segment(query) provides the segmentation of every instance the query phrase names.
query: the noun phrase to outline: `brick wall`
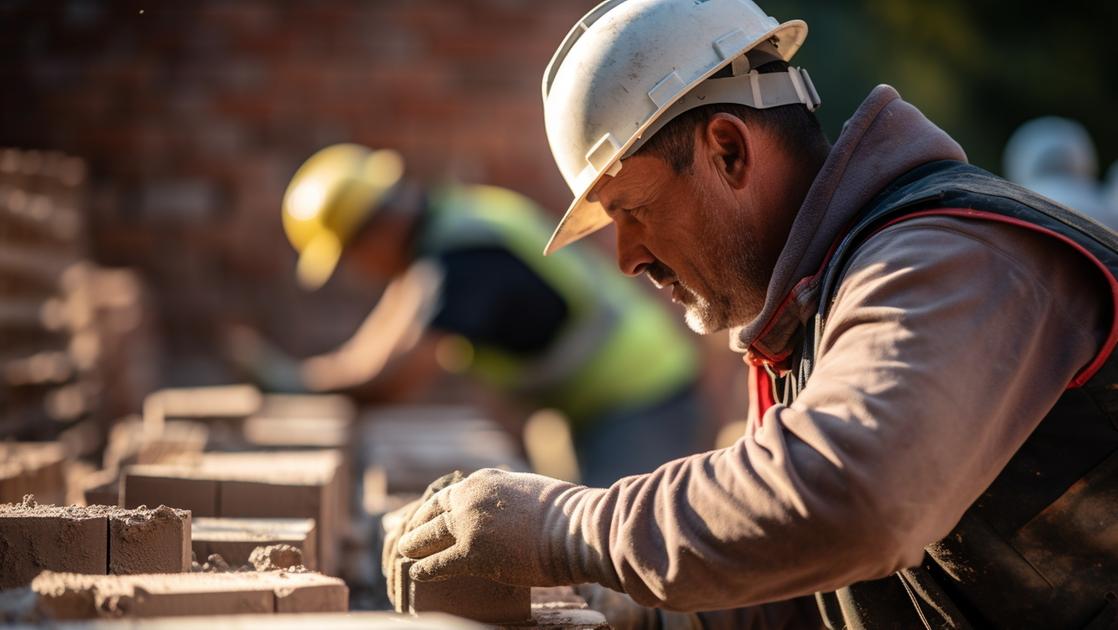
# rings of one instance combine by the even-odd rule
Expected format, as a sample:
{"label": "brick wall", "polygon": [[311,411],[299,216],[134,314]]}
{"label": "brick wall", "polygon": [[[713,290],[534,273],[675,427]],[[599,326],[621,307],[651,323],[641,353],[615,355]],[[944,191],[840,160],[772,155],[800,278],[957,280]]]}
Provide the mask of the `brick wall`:
{"label": "brick wall", "polygon": [[290,280],[295,259],[280,229],[278,211],[284,185],[302,159],[324,145],[345,140],[401,149],[413,173],[505,185],[529,194],[558,212],[569,198],[548,151],[542,123],[539,80],[552,51],[577,18],[596,3],[592,0],[531,0],[287,1],[97,2],[90,0],[8,0],[0,3],[0,145],[57,149],[88,159],[91,173],[90,227],[93,253],[99,263],[139,267],[154,290],[172,361],[167,381],[219,380],[228,376],[214,366],[222,323],[237,319],[259,325],[293,353],[317,351],[345,337],[373,301],[366,287],[344,274],[312,300]]}

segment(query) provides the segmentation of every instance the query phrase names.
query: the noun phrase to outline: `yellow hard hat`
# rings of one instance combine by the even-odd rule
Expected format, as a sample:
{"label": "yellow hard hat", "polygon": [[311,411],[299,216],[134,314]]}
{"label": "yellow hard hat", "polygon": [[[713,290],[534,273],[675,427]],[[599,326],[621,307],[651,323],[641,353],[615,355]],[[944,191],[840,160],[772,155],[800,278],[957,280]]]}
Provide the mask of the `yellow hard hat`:
{"label": "yellow hard hat", "polygon": [[340,259],[343,248],[401,179],[404,171],[403,158],[396,152],[388,149],[374,150],[355,144],[338,144],[324,148],[307,159],[294,175],[284,194],[282,214],[285,233],[298,254],[297,279],[303,287],[312,290],[321,287],[331,276]]}

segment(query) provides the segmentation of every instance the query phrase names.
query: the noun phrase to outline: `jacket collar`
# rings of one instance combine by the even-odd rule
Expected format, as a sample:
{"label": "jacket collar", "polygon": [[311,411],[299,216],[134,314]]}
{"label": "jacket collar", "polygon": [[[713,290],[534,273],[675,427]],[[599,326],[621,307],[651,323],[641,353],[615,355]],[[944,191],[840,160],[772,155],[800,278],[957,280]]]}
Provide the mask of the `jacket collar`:
{"label": "jacket collar", "polygon": [[831,251],[860,210],[894,179],[925,163],[946,159],[966,161],[966,156],[959,144],[931,122],[917,109],[903,100],[893,87],[882,85],[875,87],[844,127],[812,185],[794,221],[769,283],[765,303],[759,315],[745,325],[730,331],[730,345],[734,350],[745,353],[747,362],[786,369],[804,324],[814,315],[818,306],[818,284]]}

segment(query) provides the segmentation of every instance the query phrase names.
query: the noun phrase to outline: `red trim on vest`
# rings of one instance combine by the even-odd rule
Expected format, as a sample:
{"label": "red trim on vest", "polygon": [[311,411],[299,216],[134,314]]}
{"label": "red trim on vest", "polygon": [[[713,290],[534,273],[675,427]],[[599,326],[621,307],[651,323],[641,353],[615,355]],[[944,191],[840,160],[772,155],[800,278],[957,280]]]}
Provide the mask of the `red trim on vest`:
{"label": "red trim on vest", "polygon": [[902,216],[886,223],[869,235],[866,240],[887,228],[907,220],[931,216],[948,216],[995,221],[1020,227],[1052,237],[1070,246],[1093,262],[1103,273],[1107,279],[1111,290],[1114,317],[1108,337],[1096,357],[1074,377],[1067,388],[1074,389],[1082,386],[1093,377],[1109,357],[1118,343],[1118,281],[1110,271],[1108,267],[1084,247],[1072,239],[1053,230],[1022,220],[995,213],[963,208],[947,208],[922,211]]}
{"label": "red trim on vest", "polygon": [[765,325],[757,335],[745,358],[746,363],[752,367],[766,365],[774,366],[780,364],[792,355],[792,350],[786,350],[776,356],[770,356],[758,346],[757,342],[764,338],[771,330],[783,312],[798,295],[820,277],[826,269],[842,240],[842,236],[833,241],[817,271],[812,275],[801,279],[793,287],[775,310]]}
{"label": "red trim on vest", "polygon": [[768,409],[775,405],[772,389],[772,380],[768,371],[760,367],[752,366],[749,368],[754,371],[756,390],[755,394],[757,403],[758,416],[757,419],[758,428],[762,425],[764,416]]}

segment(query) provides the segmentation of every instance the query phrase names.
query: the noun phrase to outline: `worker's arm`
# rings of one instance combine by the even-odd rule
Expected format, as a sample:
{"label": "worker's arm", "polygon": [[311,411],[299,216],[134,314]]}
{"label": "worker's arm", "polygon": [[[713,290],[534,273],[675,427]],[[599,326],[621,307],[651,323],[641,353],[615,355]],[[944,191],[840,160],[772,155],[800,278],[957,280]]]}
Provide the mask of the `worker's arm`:
{"label": "worker's arm", "polygon": [[302,381],[310,391],[364,393],[372,391],[397,389],[398,383],[385,383],[400,372],[434,373],[434,349],[438,341],[436,336],[428,332],[426,326],[439,291],[441,271],[431,263],[421,262],[415,264],[403,275],[388,285],[377,304],[353,336],[335,351],[304,359],[300,371]]}
{"label": "worker's arm", "polygon": [[671,462],[650,474],[623,479],[607,489],[592,489],[535,477],[484,470],[434,496],[413,518],[424,523],[399,543],[404,554],[423,559],[411,568],[420,580],[461,572],[493,576],[514,583],[574,583],[592,581],[626,592],[641,604],[685,610],[711,610],[779,600],[877,578],[920,562],[924,547],[947,534],[1034,429],[1078,370],[1088,363],[1100,345],[1109,296],[1101,294],[1094,271],[1069,250],[1018,228],[939,218],[917,220],[882,231],[861,248],[842,283],[825,330],[816,369],[795,404],[773,407],[732,447]]}

